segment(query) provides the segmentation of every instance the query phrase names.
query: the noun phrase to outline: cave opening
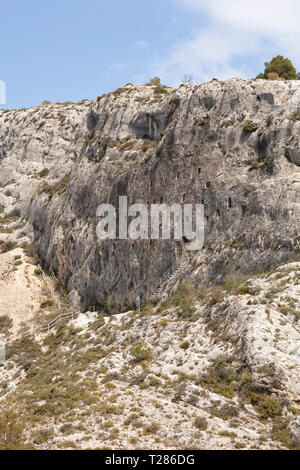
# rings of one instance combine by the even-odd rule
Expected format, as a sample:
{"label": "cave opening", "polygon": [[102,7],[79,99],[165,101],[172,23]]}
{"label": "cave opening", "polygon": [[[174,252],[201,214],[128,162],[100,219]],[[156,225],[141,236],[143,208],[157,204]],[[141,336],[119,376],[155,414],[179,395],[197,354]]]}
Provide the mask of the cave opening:
{"label": "cave opening", "polygon": [[97,117],[92,113],[90,113],[87,118],[87,127],[89,131],[94,130],[97,125]]}

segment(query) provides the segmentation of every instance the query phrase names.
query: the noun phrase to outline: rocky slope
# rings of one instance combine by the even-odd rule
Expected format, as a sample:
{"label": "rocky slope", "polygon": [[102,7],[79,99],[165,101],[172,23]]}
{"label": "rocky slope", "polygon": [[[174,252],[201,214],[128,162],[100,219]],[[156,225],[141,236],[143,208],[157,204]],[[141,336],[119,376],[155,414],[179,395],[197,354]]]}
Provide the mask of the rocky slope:
{"label": "rocky slope", "polygon": [[24,252],[21,248],[17,248],[0,255],[0,315],[8,315],[13,321],[14,331],[18,331],[21,325],[25,322],[29,320],[39,311],[41,303],[47,299],[47,291],[45,286],[41,277],[40,269],[36,267],[31,263],[27,263],[27,258]]}
{"label": "rocky slope", "polygon": [[170,300],[159,307],[148,304],[139,312],[129,312],[114,316],[100,315],[96,312],[81,313],[72,321],[58,323],[49,333],[37,334],[11,342],[7,350],[8,359],[0,371],[0,448],[31,447],[42,449],[76,448],[95,449],[298,449],[300,445],[299,394],[300,360],[299,297],[300,262],[284,264],[273,271],[250,278],[229,276],[222,286],[197,290],[190,284],[183,284]]}
{"label": "rocky slope", "polygon": [[174,269],[186,260],[185,241],[133,241],[100,242],[96,235],[96,208],[103,202],[109,202],[117,206],[119,195],[128,195],[130,203],[205,203],[205,248],[192,256],[186,278],[191,278],[196,284],[222,281],[226,273],[255,272],[299,256],[299,196],[300,186],[299,111],[293,98],[299,83],[238,80],[224,82],[216,81],[193,87],[185,84],[176,90],[168,88],[128,85],[93,102],[58,104],[18,111],[0,111],[1,203],[6,223],[13,216],[21,218],[14,222],[18,229],[8,238],[19,243],[34,239],[45,266],[54,270],[69,292],[72,302],[115,311],[134,301],[139,293],[146,299],[155,291],[166,271]]}

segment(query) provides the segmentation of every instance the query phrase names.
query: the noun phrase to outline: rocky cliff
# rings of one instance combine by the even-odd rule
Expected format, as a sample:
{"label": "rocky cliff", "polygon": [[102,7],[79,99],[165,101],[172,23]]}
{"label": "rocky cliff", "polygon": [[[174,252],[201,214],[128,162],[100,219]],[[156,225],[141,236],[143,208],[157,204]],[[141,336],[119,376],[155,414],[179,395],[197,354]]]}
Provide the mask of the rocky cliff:
{"label": "rocky cliff", "polygon": [[[136,87],[130,84],[93,102],[51,104],[24,110],[0,111],[0,201],[5,229],[0,235],[2,240],[20,243],[34,240],[45,267],[53,270],[69,292],[72,302],[114,311],[134,301],[139,293],[145,298],[152,296],[167,271],[172,272],[185,262],[186,269],[180,277],[191,278],[196,285],[222,282],[226,274],[258,272],[299,256],[300,194],[300,149],[299,145],[300,115],[294,97],[297,90],[297,82],[234,80],[223,82],[217,80],[197,86],[183,85],[177,89],[147,86]],[[127,194],[130,203],[203,203],[205,207],[205,246],[198,252],[186,252],[184,240],[99,241],[96,235],[96,208],[104,201],[118,206],[118,197]]]}
{"label": "rocky cliff", "polygon": [[[0,111],[0,328],[0,362],[4,342],[6,357],[0,368],[0,449],[25,448],[50,449],[70,448],[92,449],[300,449],[299,382],[299,330],[300,308],[299,218],[300,168],[298,83],[279,81],[215,80],[199,86],[182,85],[178,90],[162,87],[128,85],[93,102],[50,104],[26,110]],[[96,234],[97,208],[103,202],[118,206],[119,196],[128,196],[131,203],[196,203],[205,205],[205,243],[202,250],[187,251],[186,240],[99,241]],[[139,311],[131,309],[139,293],[145,301]],[[71,309],[70,302],[94,309]],[[47,269],[58,277],[47,277]]]}

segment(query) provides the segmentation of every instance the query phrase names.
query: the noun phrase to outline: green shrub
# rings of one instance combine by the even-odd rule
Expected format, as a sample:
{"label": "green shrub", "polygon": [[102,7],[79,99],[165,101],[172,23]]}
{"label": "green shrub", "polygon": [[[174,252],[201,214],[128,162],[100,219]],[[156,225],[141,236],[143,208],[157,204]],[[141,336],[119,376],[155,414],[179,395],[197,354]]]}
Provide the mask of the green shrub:
{"label": "green shrub", "polygon": [[8,330],[13,327],[13,322],[11,318],[7,315],[3,315],[1,316],[0,317],[0,332],[4,332]]}
{"label": "green shrub", "polygon": [[282,78],[277,74],[279,73],[274,72],[270,72],[266,74],[266,79],[271,80],[276,80],[274,81],[282,80]]}
{"label": "green shrub", "polygon": [[210,123],[210,119],[198,119],[196,122],[197,125],[201,127],[209,127]]}
{"label": "green shrub", "polygon": [[69,182],[69,178],[70,177],[66,176],[64,178],[52,185],[51,185],[47,182],[43,183],[40,189],[40,193],[46,192],[49,196],[50,200],[55,194],[62,195],[68,186]]}
{"label": "green shrub", "polygon": [[260,74],[257,78],[261,78],[274,80],[279,78],[287,80],[296,80],[297,76],[296,70],[292,63],[289,59],[279,55],[272,58],[271,62],[265,62],[265,69],[264,74]]}
{"label": "green shrub", "polygon": [[238,435],[234,432],[232,432],[225,430],[219,432],[219,436],[226,437],[233,439],[238,437]]}
{"label": "green shrub", "polygon": [[23,248],[26,255],[27,256],[30,258],[30,262],[35,265],[39,264],[40,262],[41,261],[37,251],[36,245],[33,243],[29,245],[27,244],[23,244],[22,247]]}
{"label": "green shrub", "polygon": [[250,165],[249,171],[252,171],[260,168],[262,164],[263,163],[259,162],[255,161],[257,162],[252,162]]}
{"label": "green shrub", "polygon": [[161,86],[161,79],[159,77],[155,77],[151,79],[150,78],[149,84],[150,86],[154,86],[158,87]]}
{"label": "green shrub", "polygon": [[142,151],[145,152],[155,145],[155,142],[150,139],[143,139]]}
{"label": "green shrub", "polygon": [[5,411],[0,414],[0,450],[22,450],[26,449],[24,442],[24,425],[17,421],[17,415],[9,411]]}
{"label": "green shrub", "polygon": [[289,419],[280,419],[275,422],[275,423],[272,430],[272,439],[279,442],[285,447],[291,450],[300,450],[300,441],[298,440],[293,439],[293,438],[288,428],[289,423]]}
{"label": "green shrub", "polygon": [[53,306],[54,305],[54,301],[51,299],[47,299],[43,301],[40,304],[40,308],[44,308]]}
{"label": "green shrub", "polygon": [[180,310],[178,314],[179,318],[188,318],[192,316],[195,311],[196,291],[195,286],[190,282],[182,283],[176,292],[173,296],[171,300],[171,306],[175,307],[179,307]]}
{"label": "green shrub", "polygon": [[208,427],[208,423],[206,419],[207,418],[201,417],[197,417],[194,422],[194,425],[197,429],[202,430],[206,430]]}
{"label": "green shrub", "polygon": [[14,358],[14,361],[20,365],[26,370],[28,370],[36,359],[40,357],[41,353],[41,348],[39,344],[30,338],[23,338],[13,343],[13,344],[8,347],[7,354],[8,359]]}
{"label": "green shrub", "polygon": [[160,425],[158,423],[154,423],[154,422],[149,425],[145,427],[145,432],[150,434],[154,434],[160,429]]}
{"label": "green shrub", "polygon": [[66,423],[62,425],[60,429],[60,433],[61,431],[62,433],[67,435],[72,433],[73,431],[74,433],[74,427],[72,423]]}
{"label": "green shrub", "polygon": [[243,132],[246,133],[250,133],[254,132],[258,129],[258,125],[249,120],[248,120],[244,123],[243,128]]}
{"label": "green shrub", "polygon": [[272,397],[266,393],[250,392],[249,396],[252,404],[262,419],[273,418],[281,415],[283,410],[281,402],[277,399]]}
{"label": "green shrub", "polygon": [[294,111],[289,117],[289,119],[293,120],[294,121],[300,121],[300,109],[298,109]]}
{"label": "green shrub", "polygon": [[39,172],[38,175],[39,178],[43,178],[47,176],[48,176],[48,175],[50,171],[48,168],[45,168]]}
{"label": "green shrub", "polygon": [[228,420],[239,416],[239,407],[228,404],[225,404],[218,408],[213,408],[211,411],[213,415],[220,418],[224,420]]}
{"label": "green shrub", "polygon": [[4,241],[0,242],[0,247],[1,253],[5,253],[13,250],[17,246],[15,242],[10,241],[2,242]]}
{"label": "green shrub", "polygon": [[45,429],[41,429],[36,431],[32,434],[31,438],[35,445],[36,444],[41,444],[45,443],[51,438],[52,438],[54,433],[53,430]]}
{"label": "green shrub", "polygon": [[244,449],[246,446],[246,444],[242,442],[238,441],[239,442],[235,442],[235,448],[238,449]]}
{"label": "green shrub", "polygon": [[223,357],[221,357],[215,360],[212,366],[208,368],[207,372],[205,374],[201,375],[199,380],[201,384],[207,387],[214,392],[227,398],[232,398],[235,394],[237,390],[237,386],[235,382],[239,379],[238,378],[233,367],[231,358]]}
{"label": "green shrub", "polygon": [[153,358],[153,354],[151,348],[147,346],[145,342],[143,341],[139,341],[135,346],[131,348],[131,353],[134,357],[134,361],[138,363],[144,361],[149,361]]}
{"label": "green shrub", "polygon": [[[239,294],[240,286],[250,277],[247,275],[242,274],[238,274],[236,275],[229,275],[225,276],[223,285],[222,286],[225,291],[231,293],[235,295]],[[247,291],[248,290],[248,286],[246,286]],[[242,285],[242,289],[244,288]]]}
{"label": "green shrub", "polygon": [[154,92],[157,94],[161,94],[168,93],[168,92],[165,86],[163,84],[162,86],[161,80],[159,77],[155,77],[151,79],[147,85],[152,86],[156,87],[155,88]]}
{"label": "green shrub", "polygon": [[209,297],[207,301],[207,305],[209,306],[213,306],[223,301],[225,296],[225,294],[224,290],[222,286],[216,286],[212,288],[211,288],[209,292]]}
{"label": "green shrub", "polygon": [[[158,298],[153,298],[149,299],[145,299],[142,304],[141,309],[142,311],[146,311],[151,310],[158,304],[159,300]],[[133,311],[135,308],[134,304],[131,305],[127,305],[126,307],[127,309],[131,308]]]}
{"label": "green shrub", "polygon": [[238,288],[238,294],[243,295],[251,294],[251,290],[250,286],[242,286]]}

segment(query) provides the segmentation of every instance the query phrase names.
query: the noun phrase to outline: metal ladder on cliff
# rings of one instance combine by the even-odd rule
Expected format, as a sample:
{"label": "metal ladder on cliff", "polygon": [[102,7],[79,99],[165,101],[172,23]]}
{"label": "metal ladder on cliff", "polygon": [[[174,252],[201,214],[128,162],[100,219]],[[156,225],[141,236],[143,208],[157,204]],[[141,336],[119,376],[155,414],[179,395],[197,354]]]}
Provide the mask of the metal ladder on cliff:
{"label": "metal ladder on cliff", "polygon": [[160,296],[164,288],[182,274],[183,274],[186,269],[189,265],[189,261],[187,258],[186,260],[175,268],[175,270],[169,271],[166,274],[162,279],[159,285],[150,297],[150,299],[153,299]]}

